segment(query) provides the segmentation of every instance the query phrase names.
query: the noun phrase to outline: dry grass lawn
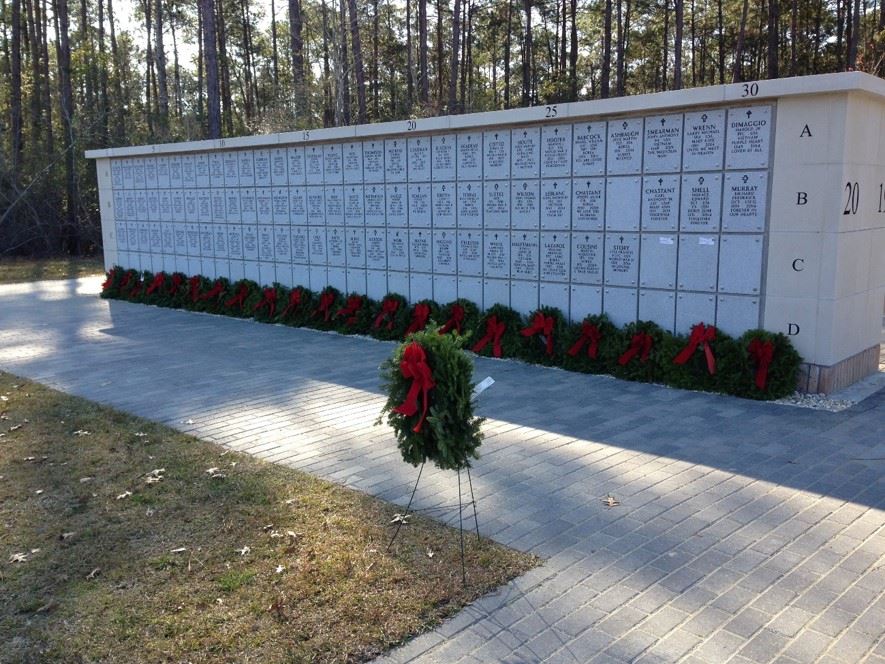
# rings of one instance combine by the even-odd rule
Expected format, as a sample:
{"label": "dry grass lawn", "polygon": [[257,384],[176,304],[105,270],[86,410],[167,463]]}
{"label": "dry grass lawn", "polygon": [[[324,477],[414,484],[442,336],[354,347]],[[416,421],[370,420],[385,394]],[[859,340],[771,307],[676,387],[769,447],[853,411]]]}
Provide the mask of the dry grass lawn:
{"label": "dry grass lawn", "polygon": [[66,279],[100,274],[104,273],[103,257],[77,258],[35,259],[0,256],[0,284],[47,280]]}
{"label": "dry grass lawn", "polygon": [[0,372],[0,642],[0,662],[362,662],[427,629],[472,600],[536,565],[538,560],[487,541],[467,540],[468,585],[461,584],[458,532],[423,518],[410,518],[390,553],[384,553],[396,507],[292,470],[267,464],[139,419],[49,389]]}

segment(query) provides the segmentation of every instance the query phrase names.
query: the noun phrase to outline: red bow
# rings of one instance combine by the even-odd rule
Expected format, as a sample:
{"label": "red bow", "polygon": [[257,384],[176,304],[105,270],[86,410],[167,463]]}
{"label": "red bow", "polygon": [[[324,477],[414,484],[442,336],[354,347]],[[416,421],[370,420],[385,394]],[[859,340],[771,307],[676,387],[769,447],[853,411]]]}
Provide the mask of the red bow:
{"label": "red bow", "polygon": [[756,386],[759,390],[764,390],[766,386],[768,370],[773,359],[774,347],[772,341],[764,341],[758,338],[754,338],[748,346],[747,350],[751,358],[756,364],[755,382]]}
{"label": "red bow", "polygon": [[107,279],[103,283],[101,287],[103,291],[104,290],[108,289],[112,283],[116,275],[117,270],[115,268],[108,272]]}
{"label": "red bow", "polygon": [[716,370],[715,358],[709,343],[715,340],[716,334],[716,328],[713,326],[706,326],[703,322],[693,326],[689,340],[687,344],[673,360],[674,364],[683,365],[688,362],[695,352],[700,344],[702,345],[706,358],[708,371],[710,375],[714,375]]}
{"label": "red bow", "polygon": [[458,335],[462,334],[462,327],[465,316],[465,309],[458,303],[452,305],[451,312],[451,316],[444,326],[439,330],[439,334],[445,334],[454,329]]}
{"label": "red bow", "polygon": [[649,355],[653,344],[653,338],[648,334],[643,332],[639,332],[632,337],[630,346],[627,351],[622,354],[618,359],[618,363],[623,366],[630,362],[636,355],[641,353],[640,358],[640,362],[645,363],[649,359]]}
{"label": "red bow", "polygon": [[183,279],[181,275],[177,273],[174,273],[171,278],[171,285],[169,289],[169,295],[175,295],[180,287],[183,283]]}
{"label": "red bow", "polygon": [[572,357],[577,356],[586,343],[588,357],[592,359],[597,359],[599,343],[601,340],[601,333],[597,326],[591,323],[583,322],[580,337],[567,352]]}
{"label": "red bow", "polygon": [[419,391],[422,395],[423,400],[421,417],[412,429],[415,433],[419,433],[426,416],[429,404],[428,399],[428,393],[435,385],[430,367],[426,363],[426,355],[420,344],[412,342],[405,349],[399,366],[403,377],[413,380],[404,402],[392,410],[395,412],[407,416],[413,416],[418,410],[417,402]]}
{"label": "red bow", "polygon": [[520,331],[520,334],[525,337],[530,337],[539,334],[543,335],[546,340],[546,355],[553,356],[553,334],[554,320],[552,316],[545,316],[542,312],[538,311],[533,316],[530,326]]}
{"label": "red bow", "polygon": [[489,343],[493,343],[493,356],[499,359],[502,355],[501,339],[506,329],[506,325],[503,321],[499,322],[496,316],[492,315],[487,319],[486,326],[486,334],[470,349],[474,352],[478,353],[482,351]]}
{"label": "red bow", "polygon": [[149,295],[161,288],[164,285],[166,276],[164,272],[159,272],[154,278],[146,290],[146,294]]}
{"label": "red bow", "polygon": [[189,278],[190,295],[192,302],[197,302],[199,298],[199,292],[201,281],[201,277],[196,275]]}
{"label": "red bow", "polygon": [[121,291],[127,286],[128,286],[131,280],[132,276],[132,272],[126,271],[123,276],[119,287]]}
{"label": "red bow", "polygon": [[288,303],[280,315],[280,318],[285,318],[290,313],[294,311],[302,304],[303,296],[303,291],[300,287],[290,292]]}
{"label": "red bow", "polygon": [[353,295],[348,298],[344,307],[337,312],[336,317],[346,317],[345,325],[350,326],[354,325],[357,321],[357,313],[363,304],[363,297],[359,295]]}
{"label": "red bow", "polygon": [[388,322],[387,329],[389,330],[393,328],[395,315],[398,310],[400,305],[400,301],[394,298],[385,298],[383,302],[382,301],[381,311],[377,316],[373,324],[373,328],[379,328],[386,318]]}
{"label": "red bow", "polygon": [[242,283],[233,297],[227,300],[223,305],[227,308],[232,308],[235,306],[242,308],[249,293],[249,287]]}
{"label": "red bow", "polygon": [[141,293],[142,288],[144,284],[141,280],[137,280],[128,295],[131,299],[137,296]]}
{"label": "red bow", "polygon": [[262,294],[262,299],[254,306],[253,313],[266,306],[268,310],[268,316],[273,319],[276,307],[277,296],[275,288],[264,288]]}
{"label": "red bow", "polygon": [[414,306],[412,320],[405,333],[407,335],[423,330],[426,326],[431,311],[429,306],[425,303],[419,303]]}
{"label": "red bow", "polygon": [[314,315],[323,315],[324,321],[329,321],[332,314],[331,307],[335,300],[335,296],[334,293],[328,291],[321,294],[318,308]]}
{"label": "red bow", "polygon": [[217,279],[212,288],[200,297],[201,300],[212,300],[217,298],[224,292],[225,288],[223,282]]}

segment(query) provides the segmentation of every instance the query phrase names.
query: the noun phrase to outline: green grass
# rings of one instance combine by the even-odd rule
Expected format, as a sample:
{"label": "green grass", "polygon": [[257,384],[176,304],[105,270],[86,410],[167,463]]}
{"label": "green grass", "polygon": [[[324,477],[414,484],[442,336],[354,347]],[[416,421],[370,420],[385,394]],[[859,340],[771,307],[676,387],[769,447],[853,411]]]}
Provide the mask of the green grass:
{"label": "green grass", "polygon": [[36,259],[0,256],[0,284],[47,280],[67,279],[101,274],[105,271],[102,257],[75,258]]}
{"label": "green grass", "polygon": [[[538,564],[538,560],[487,541],[467,540],[467,585],[462,585],[458,533],[430,520],[414,518],[386,554],[396,507],[287,468],[274,466],[7,374],[0,377],[0,500],[0,644],[0,662],[320,662],[363,662],[450,616],[472,600]],[[162,481],[147,483],[151,471],[162,468]],[[224,477],[214,479],[205,471],[217,467]],[[12,555],[26,554],[25,562],[11,562]]]}

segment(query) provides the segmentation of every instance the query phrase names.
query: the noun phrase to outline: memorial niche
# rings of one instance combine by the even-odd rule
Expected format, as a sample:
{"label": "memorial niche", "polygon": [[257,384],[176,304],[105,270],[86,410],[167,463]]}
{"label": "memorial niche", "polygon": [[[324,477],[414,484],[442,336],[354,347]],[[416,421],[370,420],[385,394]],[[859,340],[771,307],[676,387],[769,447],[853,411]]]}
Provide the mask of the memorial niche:
{"label": "memorial niche", "polygon": [[484,273],[486,277],[494,277],[505,278],[509,276],[510,233],[501,232],[486,232],[484,235]]}
{"label": "memorial niche", "polygon": [[455,232],[443,230],[433,232],[433,273],[453,274],[456,272],[455,249]]}
{"label": "memorial niche", "polygon": [[571,181],[567,180],[560,181],[556,180],[544,180],[542,184],[541,203],[541,227],[547,229],[568,230],[570,225]]}
{"label": "memorial niche", "polygon": [[508,178],[510,174],[510,130],[502,130],[501,131],[487,132],[484,135],[484,176],[486,180],[494,178]]}
{"label": "memorial niche", "polygon": [[482,276],[483,272],[482,259],[482,236],[481,232],[468,231],[458,231],[457,236],[458,247],[457,248],[457,261],[459,274],[475,276]]}
{"label": "memorial niche", "polygon": [[511,228],[516,229],[538,230],[539,222],[539,183],[536,179],[528,181],[515,181],[511,183]]}
{"label": "memorial niche", "polygon": [[388,269],[396,270],[406,272],[409,268],[409,262],[407,240],[407,231],[403,230],[393,230],[388,233]]}
{"label": "memorial niche", "polygon": [[429,181],[431,172],[430,167],[430,139],[418,137],[408,139],[407,156],[408,161],[407,164],[408,180],[411,182],[418,181]]}
{"label": "memorial niche", "polygon": [[541,235],[540,278],[543,281],[568,282],[570,274],[568,234],[545,233]]}
{"label": "memorial niche", "polygon": [[654,116],[645,118],[644,160],[644,172],[675,172],[680,170],[682,151],[682,140],[683,120],[681,115],[668,115],[664,116]]}
{"label": "memorial niche", "polygon": [[606,122],[598,122],[599,123],[581,125],[576,123],[573,128],[573,175],[576,177],[598,175],[603,175],[605,171],[606,139]]}
{"label": "memorial niche", "polygon": [[608,122],[608,129],[607,174],[623,174],[640,173],[642,164],[642,133],[643,121],[641,117],[627,120]]}
{"label": "memorial niche", "polygon": [[725,110],[709,110],[687,113],[684,117],[683,163],[683,171],[713,170],[722,168],[725,132]]}
{"label": "memorial niche", "polygon": [[573,283],[588,284],[602,284],[602,261],[604,237],[603,233],[572,233],[572,240],[571,263],[572,267],[571,278]]}
{"label": "memorial niche", "polygon": [[425,230],[413,230],[409,232],[409,252],[410,268],[412,271],[427,272],[432,272],[431,234]]}
{"label": "memorial niche", "polygon": [[482,182],[459,182],[457,186],[458,201],[457,224],[458,228],[470,228],[481,229],[483,224],[482,207],[483,200],[482,195]]}
{"label": "memorial niche", "polygon": [[706,173],[698,175],[684,176],[682,181],[680,226],[680,230],[703,232],[718,231],[720,226],[721,204],[721,174]]}
{"label": "memorial niche", "polygon": [[478,133],[467,133],[457,135],[457,174],[459,180],[470,179],[477,179],[482,178],[483,174],[482,169],[483,164],[482,149],[482,134]]}
{"label": "memorial niche", "polygon": [[661,175],[643,178],[642,197],[642,230],[656,230],[669,231],[676,230],[678,224],[679,208],[680,181],[678,176],[665,176]]}
{"label": "memorial niche", "polygon": [[511,168],[511,177],[539,177],[539,150],[540,128],[527,129],[513,130],[511,140],[512,159]]}
{"label": "memorial niche", "polygon": [[726,231],[760,231],[764,229],[766,198],[767,194],[767,172],[762,171],[748,172],[727,173],[725,177],[723,210],[722,217],[722,228]]}
{"label": "memorial niche", "polygon": [[515,279],[537,280],[539,275],[538,257],[539,253],[539,242],[537,233],[522,233],[514,232],[511,236],[511,277]]}
{"label": "memorial niche", "polygon": [[542,130],[541,155],[541,177],[568,177],[571,173],[572,138],[570,125],[556,125],[551,127],[545,126]]}
{"label": "memorial niche", "polygon": [[386,235],[384,231],[376,228],[367,231],[366,240],[366,260],[368,268],[377,269],[385,269],[387,266],[387,250]]}
{"label": "memorial niche", "polygon": [[489,228],[501,228],[505,229],[510,227],[510,183],[506,182],[486,182],[483,188],[484,207],[483,211],[484,227]]}
{"label": "memorial niche", "polygon": [[622,235],[606,233],[606,250],[605,281],[606,285],[635,286],[638,280],[639,237],[635,235]]}
{"label": "memorial niche", "polygon": [[766,106],[736,109],[728,109],[728,132],[726,144],[725,163],[726,168],[759,168],[768,166],[771,107]]}

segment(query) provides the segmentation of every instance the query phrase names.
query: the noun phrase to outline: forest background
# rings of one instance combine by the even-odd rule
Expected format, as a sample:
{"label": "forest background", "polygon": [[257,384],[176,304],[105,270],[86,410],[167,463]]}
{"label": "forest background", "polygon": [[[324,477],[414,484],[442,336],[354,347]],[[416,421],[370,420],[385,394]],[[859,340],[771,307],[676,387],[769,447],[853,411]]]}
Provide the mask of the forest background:
{"label": "forest background", "polygon": [[195,0],[0,0],[0,255],[87,255],[100,252],[101,233],[94,163],[83,158],[86,149],[264,133],[593,99],[749,80],[853,70],[881,75],[885,43],[885,13],[875,0]]}

